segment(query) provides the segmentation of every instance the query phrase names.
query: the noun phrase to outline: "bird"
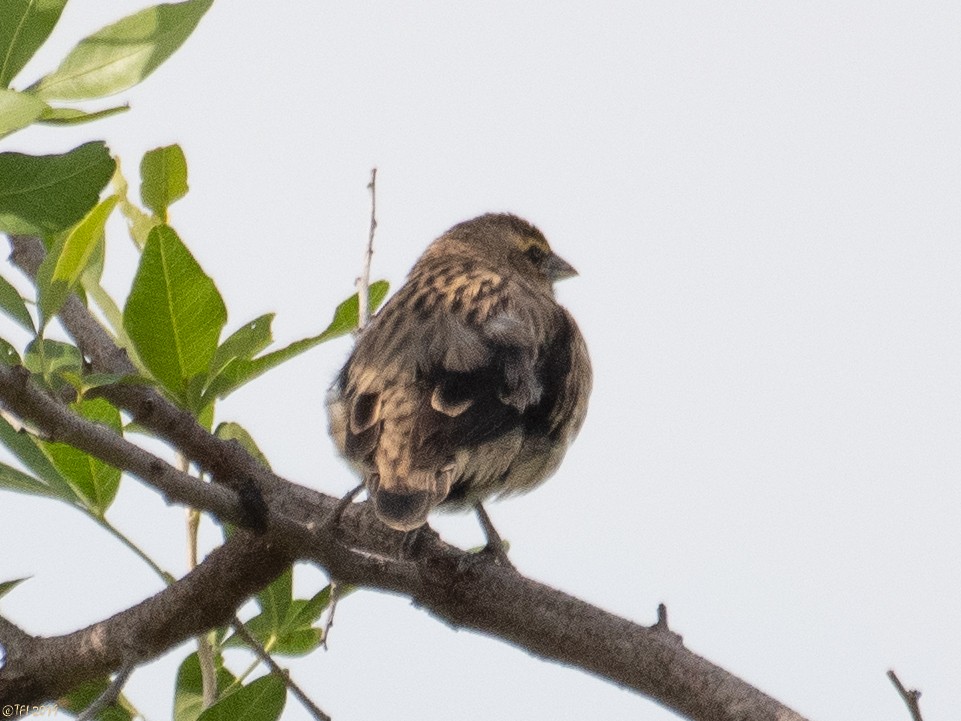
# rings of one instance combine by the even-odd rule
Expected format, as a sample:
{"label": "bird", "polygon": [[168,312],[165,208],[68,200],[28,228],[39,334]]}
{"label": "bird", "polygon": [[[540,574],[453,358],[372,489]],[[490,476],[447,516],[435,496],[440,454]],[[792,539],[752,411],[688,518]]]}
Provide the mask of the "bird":
{"label": "bird", "polygon": [[529,491],[555,472],[585,420],[592,383],[592,370],[586,343],[572,315],[555,300],[553,283],[577,275],[576,269],[555,253],[539,228],[512,213],[490,213],[456,224],[431,243],[413,266],[405,282],[361,332],[347,360],[327,393],[329,429],[339,452],[359,474],[377,518],[390,528],[409,532],[424,525],[432,509],[476,509],[491,547],[501,543],[482,505],[487,499]]}

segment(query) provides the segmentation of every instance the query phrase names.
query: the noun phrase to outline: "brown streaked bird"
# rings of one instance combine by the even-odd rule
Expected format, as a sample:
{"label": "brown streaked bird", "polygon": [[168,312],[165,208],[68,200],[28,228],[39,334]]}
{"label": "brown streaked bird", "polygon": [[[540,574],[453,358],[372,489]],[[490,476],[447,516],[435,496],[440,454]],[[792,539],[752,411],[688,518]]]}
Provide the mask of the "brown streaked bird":
{"label": "brown streaked bird", "polygon": [[511,214],[486,214],[454,226],[431,244],[410,271],[407,281],[361,333],[354,349],[327,396],[331,433],[341,453],[360,472],[378,518],[391,528],[406,531],[422,526],[433,507],[476,507],[490,542],[493,531],[480,504],[489,497],[528,491],[554,473],[584,421],[593,379],[586,344],[572,316],[555,301],[553,283],[577,274],[574,268],[553,252],[543,234],[529,222]]}

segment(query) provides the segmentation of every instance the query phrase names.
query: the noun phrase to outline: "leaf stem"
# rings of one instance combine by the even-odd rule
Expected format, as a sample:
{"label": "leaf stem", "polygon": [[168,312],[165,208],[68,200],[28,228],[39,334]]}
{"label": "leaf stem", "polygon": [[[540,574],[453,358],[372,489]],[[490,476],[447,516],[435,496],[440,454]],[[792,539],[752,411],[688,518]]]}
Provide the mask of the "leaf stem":
{"label": "leaf stem", "polygon": [[165,585],[171,585],[174,581],[173,576],[164,570],[138,546],[118,529],[114,526],[104,517],[87,508],[82,508],[83,511],[103,528],[117,539],[148,565],[155,574],[161,578]]}

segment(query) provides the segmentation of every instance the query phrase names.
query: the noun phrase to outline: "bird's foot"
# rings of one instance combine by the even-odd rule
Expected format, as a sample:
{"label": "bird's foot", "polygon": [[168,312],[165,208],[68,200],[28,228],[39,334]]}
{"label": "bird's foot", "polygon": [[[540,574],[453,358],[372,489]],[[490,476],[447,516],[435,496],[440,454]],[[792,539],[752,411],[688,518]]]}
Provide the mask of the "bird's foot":
{"label": "bird's foot", "polygon": [[338,503],[329,517],[323,523],[324,529],[334,534],[339,528],[343,515],[359,493],[364,489],[364,484],[362,483],[349,491]]}
{"label": "bird's foot", "polygon": [[437,539],[437,533],[426,523],[418,527],[409,531],[405,532],[400,547],[399,556],[401,560],[415,561],[423,555],[426,549],[432,541]]}
{"label": "bird's foot", "polygon": [[496,563],[510,569],[515,569],[507,555],[508,544],[502,540],[492,523],[482,504],[478,502],[475,506],[475,510],[486,537],[487,542],[484,548],[479,552],[479,556],[491,558]]}

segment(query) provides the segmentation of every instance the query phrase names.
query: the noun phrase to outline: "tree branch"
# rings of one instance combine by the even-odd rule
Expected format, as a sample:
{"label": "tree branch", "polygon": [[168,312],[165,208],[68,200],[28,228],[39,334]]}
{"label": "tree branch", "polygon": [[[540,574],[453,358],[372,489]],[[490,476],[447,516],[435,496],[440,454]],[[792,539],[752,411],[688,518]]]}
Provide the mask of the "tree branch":
{"label": "tree branch", "polygon": [[904,686],[896,674],[893,670],[888,670],[887,675],[898,692],[900,696],[906,705],[913,721],[923,721],[920,709],[919,702],[921,692],[915,689],[909,690]]}
{"label": "tree branch", "polygon": [[63,442],[97,457],[146,481],[171,501],[204,508],[222,519],[241,525],[245,524],[245,515],[235,493],[223,487],[206,483],[176,469],[159,458],[128,441],[107,427],[88,422],[68,409],[31,382],[29,372],[21,366],[0,365],[0,399],[8,410],[23,420],[33,423],[42,430],[48,440]]}
{"label": "tree branch", "polygon": [[222,546],[214,551],[193,571],[147,600],[107,619],[70,634],[47,638],[9,632],[0,624],[0,641],[6,649],[6,662],[0,670],[0,704],[33,704],[62,696],[80,683],[103,676],[126,666],[137,665],[208,629],[229,623],[237,607],[288,567],[292,558],[274,535],[255,536],[248,531],[239,531]]}
{"label": "tree branch", "polygon": [[[227,621],[239,602],[262,587],[295,558],[317,562],[339,581],[402,594],[445,622],[505,640],[546,659],[577,667],[643,694],[692,719],[711,721],[802,721],[802,717],[731,674],[689,651],[667,627],[666,612],[658,612],[658,622],[651,628],[632,623],[500,565],[447,545],[428,527],[422,528],[407,555],[398,553],[405,536],[380,524],[364,503],[347,507],[339,524],[330,524],[339,500],[291,483],[263,468],[237,444],[219,440],[149,387],[119,384],[101,389],[101,394],[228,485],[252,480],[261,491],[268,511],[268,531],[261,537],[242,532],[209,556],[197,569],[144,603],[82,631],[53,639],[23,638],[0,624],[0,642],[7,644],[8,662],[0,671],[0,701],[23,703],[54,697],[76,683],[156,655],[189,637]],[[190,497],[171,493],[172,468],[161,473],[113,433],[93,444],[89,422],[73,415],[69,422],[56,416],[55,401],[38,403],[21,371],[0,368],[0,398],[18,414],[44,432],[66,434],[88,452],[132,473],[176,500],[233,520],[238,508],[219,486],[191,481]],[[60,318],[96,371],[129,373],[130,362],[74,295],[65,304]],[[35,239],[13,236],[14,260],[29,272],[38,268],[44,250]]]}
{"label": "tree branch", "polygon": [[[401,561],[395,558],[405,535],[388,530],[362,505],[347,508],[338,528],[342,543],[334,542],[326,524],[315,521],[332,513],[339,501],[274,477],[267,503],[271,528],[277,529],[269,545],[291,549],[281,556],[287,564],[296,556],[317,562],[344,582],[402,593],[452,625],[468,627],[515,643],[542,657],[579,667],[655,698],[694,719],[742,718],[733,713],[745,704],[758,710],[757,719],[792,718],[782,706],[721,669],[687,651],[662,620],[653,629],[634,624],[523,576],[512,570],[444,544],[430,529],[421,530],[411,556]],[[193,573],[149,601],[89,629],[57,639],[12,640],[8,664],[0,672],[0,701],[11,675],[20,700],[34,692],[38,700],[55,696],[82,679],[96,677],[130,660],[124,641],[152,632],[151,642],[134,640],[138,662],[224,621],[224,607],[235,607],[283,568],[271,562],[258,583],[241,584],[220,578],[212,584],[222,595],[191,593]],[[76,416],[64,420],[67,410],[26,381],[22,369],[0,367],[0,398],[11,410],[54,437],[67,438],[96,455],[129,471],[139,470],[141,450],[108,431]],[[194,482],[198,487],[188,502],[212,512],[223,488]],[[212,555],[196,571],[229,576],[235,566]],[[80,654],[75,648],[97,644],[102,654]],[[243,568],[251,564],[250,553],[260,554],[245,542]],[[104,452],[90,440],[106,433]],[[42,668],[57,669],[54,679],[43,675]],[[183,627],[184,617],[196,620],[188,630]],[[154,475],[147,471],[142,479],[154,485]],[[171,467],[163,476],[179,474]]]}

